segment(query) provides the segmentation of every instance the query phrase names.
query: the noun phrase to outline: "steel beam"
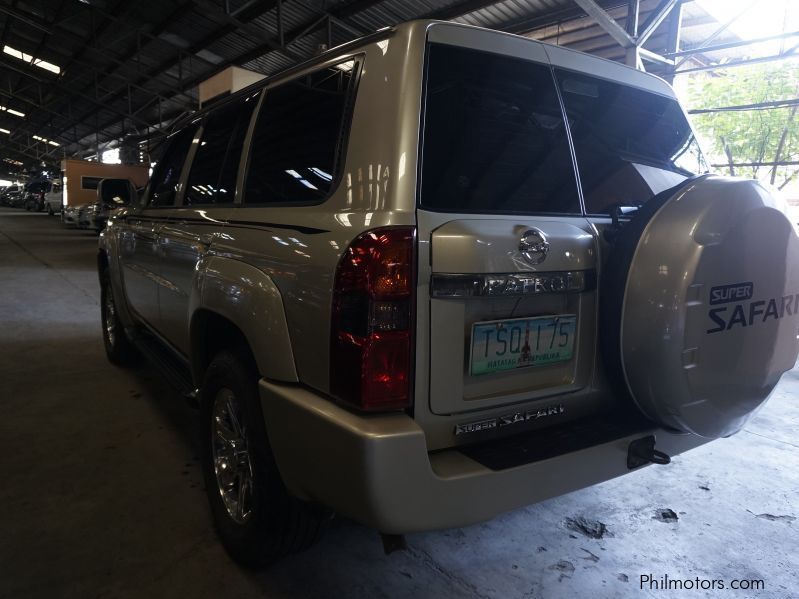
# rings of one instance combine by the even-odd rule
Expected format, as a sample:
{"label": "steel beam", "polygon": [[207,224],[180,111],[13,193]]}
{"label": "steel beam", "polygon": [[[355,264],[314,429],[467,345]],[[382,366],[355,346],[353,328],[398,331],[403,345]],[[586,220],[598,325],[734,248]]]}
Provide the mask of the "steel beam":
{"label": "steel beam", "polygon": [[56,89],[61,89],[90,102],[103,109],[114,113],[118,116],[123,116],[150,127],[150,123],[133,115],[124,112],[84,92],[72,89],[60,83],[43,79],[16,66],[0,58],[0,66],[12,70],[32,79]]}
{"label": "steel beam", "polygon": [[784,33],[747,40],[719,44],[711,46],[707,46],[692,48],[680,51],[675,51],[664,54],[664,56],[677,58],[678,57],[690,56],[696,54],[712,52],[756,44],[769,41],[780,40],[789,38],[799,36],[799,31],[793,31]]}
{"label": "steel beam", "polygon": [[[549,11],[544,15],[532,17],[525,17],[508,21],[501,24],[496,27],[497,29],[511,33],[524,34],[545,27],[566,22],[585,17],[585,12],[581,10],[578,6],[574,5],[564,9]],[[597,0],[597,4],[606,11],[616,7],[621,6],[619,0]]]}
{"label": "steel beam", "polygon": [[646,42],[660,25],[668,16],[676,4],[681,0],[662,0],[658,6],[652,11],[646,21],[641,27],[642,33],[637,37],[636,42],[638,46],[643,46]]}
{"label": "steel beam", "polygon": [[624,48],[636,47],[636,41],[602,8],[593,0],[574,0],[577,5],[589,16],[595,20],[606,32]]}
{"label": "steel beam", "polygon": [[[184,51],[193,54],[208,47],[216,41],[238,29],[237,25],[231,23],[210,34]],[[261,0],[247,9],[239,22],[245,22],[255,18],[268,11],[276,5],[276,0]],[[139,85],[147,82],[159,76],[177,64],[172,58],[150,69],[133,83]],[[125,94],[126,87],[113,93],[109,96],[104,97],[104,101],[109,102],[113,101]],[[93,112],[85,112],[65,128],[71,127],[75,122],[79,123],[91,116]],[[220,69],[203,73],[201,80],[210,76]],[[190,86],[182,85],[180,91],[185,91]],[[228,61],[223,68],[236,62]],[[214,8],[218,12],[222,12],[218,5]],[[215,69],[221,65],[214,65]],[[288,0],[283,0],[284,4]]]}
{"label": "steel beam", "polygon": [[763,162],[752,162],[734,163],[712,164],[711,166],[715,168],[742,167],[783,166],[799,166],[799,161],[767,161]]}
{"label": "steel beam", "polygon": [[[257,41],[263,40],[266,32],[262,28],[240,20],[234,16],[241,11],[231,14],[220,11],[218,6],[209,0],[192,0],[198,7],[203,8],[205,14],[211,18],[220,20],[224,23],[225,27],[231,27],[235,30],[245,32]],[[281,52],[285,47],[276,42],[275,49]],[[296,54],[290,53],[286,55],[293,60],[299,59]],[[217,68],[219,65],[214,64],[212,68]],[[278,4],[274,1],[275,6]],[[286,2],[289,0],[282,0]]]}
{"label": "steel beam", "polygon": [[27,25],[39,30],[48,35],[52,35],[53,31],[50,26],[41,23],[25,14],[24,12],[11,7],[0,6],[0,13],[4,13],[11,17],[12,17]]}
{"label": "steel beam", "polygon": [[[672,10],[669,19],[666,50],[670,53],[675,53],[679,50],[682,25],[682,19],[683,1],[680,0]],[[676,59],[675,64],[671,65],[663,77],[671,84],[673,84],[674,78],[674,73],[676,69]]]}
{"label": "steel beam", "polygon": [[[699,44],[696,48],[706,47],[715,39],[725,31],[748,11],[760,1],[758,0],[751,0],[744,8],[730,18],[719,27],[709,36]],[[676,67],[677,69],[690,58],[686,57],[676,63]]]}
{"label": "steel beam", "polygon": [[700,109],[693,109],[688,111],[689,114],[700,114],[724,112],[746,111],[755,110],[761,110],[795,106],[799,105],[799,98],[762,102],[747,104],[726,106]]}
{"label": "steel beam", "polygon": [[[482,9],[497,4],[497,0],[465,0],[447,6],[442,8],[435,9],[417,18],[432,19],[450,20]],[[380,3],[373,0],[369,1],[356,2],[342,9],[338,8],[335,11],[339,18],[346,18],[366,9],[375,4]]]}
{"label": "steel beam", "polygon": [[[33,160],[40,161],[43,155],[37,152],[35,153],[31,152],[34,148],[19,145],[15,140],[8,140],[15,145],[5,144],[5,148],[0,150],[0,154],[10,151],[15,153],[19,156],[23,156]],[[0,156],[0,161],[4,156]]]}
{"label": "steel beam", "polygon": [[625,28],[626,32],[634,39],[638,37],[638,25],[640,5],[640,0],[628,0],[626,21]]}
{"label": "steel beam", "polygon": [[[194,2],[190,1],[180,6],[149,32],[137,32],[137,44],[122,60],[108,54],[103,56],[116,64],[100,71],[93,65],[84,61],[80,58],[90,46],[90,41],[75,34],[69,28],[64,28],[63,23],[54,24],[59,28],[59,33],[78,41],[82,44],[81,50],[68,59],[67,65],[74,63],[80,64],[86,69],[97,79],[97,74],[100,73],[100,78],[111,77],[117,78],[125,85],[126,89],[131,86],[149,95],[159,94],[136,83],[130,83],[128,78],[115,74],[116,68],[124,66],[135,56],[135,52],[141,48],[140,36],[144,36],[150,41],[156,40],[171,46],[176,47],[173,43],[158,37],[172,20],[179,17],[192,8]],[[113,20],[121,22],[120,18],[93,5],[93,10],[98,11],[108,20]],[[67,103],[71,101],[74,96],[67,93]],[[183,94],[180,89],[174,88],[174,94]],[[64,97],[55,97],[53,102],[60,102]],[[200,61],[213,65],[214,64],[197,56]],[[113,10],[117,9],[126,3],[120,2]],[[192,97],[186,96],[189,100],[193,101]]]}
{"label": "steel beam", "polygon": [[746,59],[729,63],[709,65],[704,65],[675,71],[675,74],[680,74],[693,72],[719,70],[727,68],[732,68],[745,65],[756,64],[767,62],[771,62],[785,59],[795,57],[795,53],[792,51],[790,52],[752,59]]}
{"label": "steel beam", "polygon": [[641,46],[638,50],[641,59],[651,62],[662,64],[673,67],[675,64],[674,60],[669,59],[662,56],[661,55],[646,49]]}

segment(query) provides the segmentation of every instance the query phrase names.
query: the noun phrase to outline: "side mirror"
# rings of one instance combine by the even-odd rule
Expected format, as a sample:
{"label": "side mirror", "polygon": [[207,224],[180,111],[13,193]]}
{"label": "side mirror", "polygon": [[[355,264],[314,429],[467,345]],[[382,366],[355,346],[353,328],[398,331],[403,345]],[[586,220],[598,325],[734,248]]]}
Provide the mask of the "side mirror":
{"label": "side mirror", "polygon": [[103,179],[99,182],[97,190],[98,198],[102,204],[113,208],[118,207],[127,206],[136,201],[138,196],[135,187],[131,181],[127,179]]}

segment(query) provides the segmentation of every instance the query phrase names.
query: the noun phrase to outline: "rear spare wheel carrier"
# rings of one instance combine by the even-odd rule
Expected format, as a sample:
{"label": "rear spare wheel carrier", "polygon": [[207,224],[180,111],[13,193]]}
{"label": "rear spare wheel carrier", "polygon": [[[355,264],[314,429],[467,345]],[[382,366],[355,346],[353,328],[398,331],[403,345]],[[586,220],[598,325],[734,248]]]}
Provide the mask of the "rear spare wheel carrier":
{"label": "rear spare wheel carrier", "polygon": [[711,438],[728,436],[738,431],[767,398],[783,373],[794,366],[797,356],[797,329],[799,322],[799,240],[780,203],[755,181],[708,176],[693,179],[646,204],[616,235],[602,278],[601,294],[602,352],[609,371],[647,417],[667,427]]}

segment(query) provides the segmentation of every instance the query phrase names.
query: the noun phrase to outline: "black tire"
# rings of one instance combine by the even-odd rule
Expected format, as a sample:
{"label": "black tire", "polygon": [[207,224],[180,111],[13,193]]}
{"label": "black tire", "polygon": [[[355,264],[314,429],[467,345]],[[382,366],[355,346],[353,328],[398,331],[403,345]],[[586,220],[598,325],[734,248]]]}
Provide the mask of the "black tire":
{"label": "black tire", "polygon": [[54,214],[54,212],[51,205],[48,202],[47,207],[47,213],[49,216],[53,216]]}
{"label": "black tire", "polygon": [[[213,359],[205,375],[200,398],[202,464],[206,491],[215,527],[223,545],[234,560],[249,568],[262,568],[289,554],[306,549],[318,538],[326,515],[325,510],[302,501],[289,494],[281,478],[270,448],[257,391],[257,371],[248,350],[222,351]],[[238,453],[235,445],[224,441],[218,430],[220,422],[233,433],[236,424],[226,416],[232,411],[236,414],[241,433]],[[220,457],[220,478],[216,474],[215,461],[220,454],[227,457]],[[248,498],[243,502],[231,501],[237,496],[237,491]],[[236,471],[234,481],[225,481],[228,472]],[[223,449],[215,452],[214,443]],[[223,498],[223,487],[229,489]],[[249,474],[249,482],[241,482]],[[244,489],[251,489],[248,496]],[[241,454],[247,454],[243,462]],[[239,503],[245,506],[239,511]],[[229,462],[232,455],[237,457]]]}
{"label": "black tire", "polygon": [[117,311],[110,278],[107,272],[102,275],[101,298],[101,315],[102,333],[106,354],[110,362],[119,366],[126,366],[136,363],[138,356],[138,352],[128,337]]}

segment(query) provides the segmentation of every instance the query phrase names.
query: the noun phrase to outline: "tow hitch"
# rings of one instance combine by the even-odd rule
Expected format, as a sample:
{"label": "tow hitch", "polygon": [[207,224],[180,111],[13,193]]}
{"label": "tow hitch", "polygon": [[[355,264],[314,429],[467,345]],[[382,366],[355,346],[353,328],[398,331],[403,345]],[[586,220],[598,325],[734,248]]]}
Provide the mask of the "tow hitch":
{"label": "tow hitch", "polygon": [[656,439],[654,435],[650,435],[633,441],[628,446],[627,465],[628,469],[634,469],[649,463],[664,465],[670,463],[671,459],[667,454],[656,449],[655,448]]}
{"label": "tow hitch", "polygon": [[380,535],[382,540],[385,554],[388,555],[396,551],[405,550],[409,549],[404,535],[397,535],[381,533]]}

